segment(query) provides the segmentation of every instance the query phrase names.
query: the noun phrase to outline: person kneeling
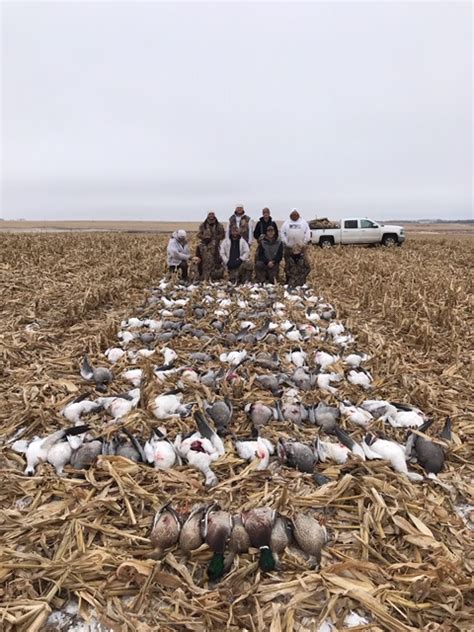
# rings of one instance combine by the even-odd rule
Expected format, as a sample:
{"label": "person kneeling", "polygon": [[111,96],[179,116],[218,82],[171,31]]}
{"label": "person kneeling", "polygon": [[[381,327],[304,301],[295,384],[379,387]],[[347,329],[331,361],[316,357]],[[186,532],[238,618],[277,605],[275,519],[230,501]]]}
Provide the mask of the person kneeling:
{"label": "person kneeling", "polygon": [[181,276],[184,281],[186,281],[188,276],[188,261],[190,257],[189,247],[187,241],[187,235],[185,230],[178,230],[173,233],[168,243],[167,250],[167,262],[170,273],[176,273],[181,270]]}
{"label": "person kneeling", "polygon": [[304,246],[300,244],[294,244],[292,247],[285,264],[286,281],[289,287],[297,287],[305,284],[308,275],[310,271],[310,266],[305,255]]}
{"label": "person kneeling", "polygon": [[252,269],[252,265],[249,260],[250,252],[249,246],[245,240],[241,236],[237,225],[230,225],[230,236],[222,241],[220,248],[220,255],[223,263],[228,271],[229,281],[239,283],[243,283],[251,280]]}
{"label": "person kneeling", "polygon": [[256,281],[259,283],[275,283],[275,280],[278,278],[279,266],[283,256],[283,243],[277,238],[275,228],[271,225],[266,228],[265,235],[259,244],[257,251],[256,262],[255,266],[256,272]]}

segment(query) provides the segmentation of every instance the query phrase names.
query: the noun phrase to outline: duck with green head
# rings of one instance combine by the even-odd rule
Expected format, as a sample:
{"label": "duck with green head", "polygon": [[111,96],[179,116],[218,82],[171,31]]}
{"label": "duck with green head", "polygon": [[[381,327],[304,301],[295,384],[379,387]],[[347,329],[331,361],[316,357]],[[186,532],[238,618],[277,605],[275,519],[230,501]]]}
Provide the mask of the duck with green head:
{"label": "duck with green head", "polygon": [[276,511],[268,507],[261,507],[242,513],[242,520],[249,537],[251,545],[260,550],[259,566],[262,571],[269,572],[275,569],[276,562],[271,549],[271,541],[272,533],[276,518]]}
{"label": "duck with green head", "polygon": [[207,570],[209,580],[214,581],[218,580],[224,574],[225,568],[225,560],[224,555],[232,530],[232,518],[229,512],[221,510],[217,504],[213,504],[207,510],[204,517],[204,540],[214,553]]}

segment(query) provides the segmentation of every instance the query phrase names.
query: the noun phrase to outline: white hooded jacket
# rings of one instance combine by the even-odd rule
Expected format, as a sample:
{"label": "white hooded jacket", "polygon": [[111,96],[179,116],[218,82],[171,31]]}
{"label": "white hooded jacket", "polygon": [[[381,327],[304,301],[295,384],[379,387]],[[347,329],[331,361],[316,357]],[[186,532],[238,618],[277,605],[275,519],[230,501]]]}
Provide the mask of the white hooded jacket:
{"label": "white hooded jacket", "polygon": [[311,233],[308,222],[301,218],[295,220],[289,219],[285,221],[281,229],[281,241],[287,246],[292,246],[298,243],[301,244],[306,244],[310,242],[311,238]]}
{"label": "white hooded jacket", "polygon": [[177,233],[181,231],[175,231],[169,241],[167,248],[167,262],[168,266],[176,266],[180,265],[183,261],[186,262],[190,257],[189,247],[187,243],[183,243],[177,239]]}

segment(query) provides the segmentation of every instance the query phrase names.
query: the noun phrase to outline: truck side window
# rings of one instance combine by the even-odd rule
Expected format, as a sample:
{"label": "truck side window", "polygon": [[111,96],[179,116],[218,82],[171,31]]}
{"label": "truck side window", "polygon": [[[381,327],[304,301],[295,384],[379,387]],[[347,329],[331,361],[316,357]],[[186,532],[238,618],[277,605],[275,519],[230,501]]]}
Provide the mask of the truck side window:
{"label": "truck side window", "polygon": [[360,220],[361,224],[361,228],[375,228],[377,227],[375,223],[370,220],[364,219],[362,219]]}
{"label": "truck side window", "polygon": [[345,220],[344,224],[344,228],[347,229],[357,229],[357,220]]}

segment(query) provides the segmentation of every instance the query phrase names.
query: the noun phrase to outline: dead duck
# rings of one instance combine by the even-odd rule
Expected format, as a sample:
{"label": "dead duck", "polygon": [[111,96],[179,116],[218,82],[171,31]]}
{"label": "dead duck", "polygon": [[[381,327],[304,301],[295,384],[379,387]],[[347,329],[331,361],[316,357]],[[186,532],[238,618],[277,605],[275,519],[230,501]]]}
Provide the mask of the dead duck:
{"label": "dead duck", "polygon": [[232,517],[232,530],[229,545],[232,551],[237,554],[247,553],[251,545],[249,536],[244,526],[241,514],[234,514]]}
{"label": "dead duck", "polygon": [[224,556],[231,533],[232,529],[232,518],[229,512],[221,510],[217,504],[213,504],[207,510],[204,517],[204,540],[213,552],[213,556],[207,568],[207,573],[209,580],[214,581],[218,580],[224,574],[225,568],[225,560]]}
{"label": "dead duck", "polygon": [[182,526],[179,538],[179,545],[182,551],[186,554],[199,548],[204,542],[203,527],[204,517],[209,505],[204,504],[198,504],[193,507],[189,515]]}
{"label": "dead duck", "polygon": [[309,558],[309,562],[311,567],[315,568],[319,566],[321,562],[321,555],[322,549],[327,540],[327,531],[325,527],[321,525],[319,521],[311,515],[299,513],[292,519],[292,530],[294,538],[298,546]]}
{"label": "dead duck", "polygon": [[101,367],[93,368],[91,364],[90,364],[86,355],[84,355],[80,369],[81,376],[87,381],[94,381],[96,390],[100,392],[106,392],[107,388],[107,385],[111,383],[113,379],[113,375],[109,368]]}
{"label": "dead duck", "polygon": [[181,525],[180,519],[177,513],[171,506],[171,501],[167,501],[157,512],[154,519],[150,539],[155,551],[153,555],[155,559],[161,558],[165,550],[175,545],[178,541],[180,535]]}
{"label": "dead duck", "polygon": [[292,532],[292,526],[291,522],[287,517],[277,514],[275,520],[272,530],[270,545],[271,550],[275,558],[276,564],[278,561],[279,555],[283,553],[286,548],[291,544],[293,539]]}
{"label": "dead duck", "polygon": [[276,511],[268,507],[261,507],[242,513],[242,518],[243,524],[249,536],[250,542],[253,547],[258,548],[260,552],[259,563],[260,569],[266,572],[274,570],[276,565],[276,561],[271,550],[271,541],[272,533],[276,518]]}

